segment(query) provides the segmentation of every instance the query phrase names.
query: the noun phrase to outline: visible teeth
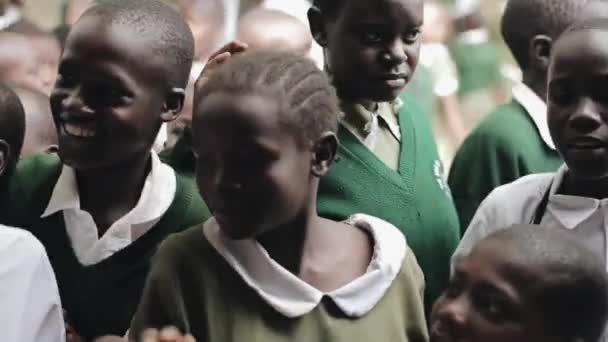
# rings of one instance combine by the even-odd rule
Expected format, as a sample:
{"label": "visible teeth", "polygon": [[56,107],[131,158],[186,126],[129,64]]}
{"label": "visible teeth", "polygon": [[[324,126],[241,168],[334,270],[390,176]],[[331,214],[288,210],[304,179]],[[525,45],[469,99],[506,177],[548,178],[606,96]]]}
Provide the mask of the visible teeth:
{"label": "visible teeth", "polygon": [[66,133],[70,135],[83,138],[87,138],[94,137],[96,133],[94,130],[81,126],[68,123],[64,123],[63,126]]}

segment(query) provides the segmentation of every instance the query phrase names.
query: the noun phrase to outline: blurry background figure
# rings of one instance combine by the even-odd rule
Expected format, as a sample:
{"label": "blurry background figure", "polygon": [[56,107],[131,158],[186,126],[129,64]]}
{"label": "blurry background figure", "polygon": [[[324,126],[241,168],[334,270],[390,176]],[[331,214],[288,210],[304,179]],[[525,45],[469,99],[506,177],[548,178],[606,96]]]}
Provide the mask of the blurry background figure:
{"label": "blurry background figure", "polygon": [[31,39],[24,35],[10,32],[0,32],[0,81],[8,82],[36,90],[48,95],[54,83],[57,67],[50,64],[57,63],[59,51],[58,49],[50,54],[45,54],[45,50],[44,44],[36,45],[37,40]]}
{"label": "blurry background figure", "polygon": [[12,88],[16,93],[22,102],[25,112],[26,125],[24,142],[21,154],[21,159],[34,154],[43,153],[53,153],[57,151],[57,143],[58,145],[56,130],[53,120],[48,96],[41,92],[20,86],[13,86]]}
{"label": "blurry background figure", "polygon": [[39,34],[44,32],[40,27],[25,17],[23,13],[23,6],[26,0],[0,0],[0,30],[3,31],[15,32],[27,34]]}
{"label": "blurry background figure", "polygon": [[[290,15],[296,18],[306,25],[307,29],[309,25],[307,15],[308,10],[311,6],[311,1],[303,0],[241,0],[241,13],[245,14],[257,7],[259,7],[281,11]],[[324,62],[323,52],[321,47],[313,41],[309,55],[315,62],[319,68],[323,68]]]}
{"label": "blurry background figure", "polygon": [[249,45],[250,48],[254,50],[261,49],[282,50],[298,54],[304,56],[309,56],[313,40],[310,31],[306,25],[296,18],[281,11],[258,7],[244,14],[239,21],[239,25],[237,39]]}
{"label": "blurry background figure", "polygon": [[466,135],[466,130],[464,125],[458,97],[459,82],[455,64],[446,45],[452,32],[451,20],[447,6],[435,0],[429,0],[425,1],[424,24],[422,31],[422,41],[419,65],[410,83],[404,92],[413,96],[426,112],[431,114],[440,156],[444,164],[448,168],[458,147]]}
{"label": "blurry background figure", "polygon": [[460,83],[459,94],[466,126],[469,130],[475,127],[481,119],[492,111],[500,104],[505,103],[507,94],[503,85],[503,79],[501,75],[501,66],[498,48],[490,38],[490,32],[485,26],[481,11],[480,0],[456,0],[452,13],[456,34],[451,45],[451,51],[457,67]]}

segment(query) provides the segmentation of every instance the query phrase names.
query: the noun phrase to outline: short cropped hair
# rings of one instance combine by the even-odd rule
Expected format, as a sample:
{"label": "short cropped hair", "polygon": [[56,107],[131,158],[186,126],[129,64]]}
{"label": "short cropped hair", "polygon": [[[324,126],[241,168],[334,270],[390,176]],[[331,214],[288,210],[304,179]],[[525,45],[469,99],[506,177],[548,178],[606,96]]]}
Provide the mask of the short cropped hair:
{"label": "short cropped hair", "polygon": [[293,129],[299,142],[303,143],[316,141],[325,132],[337,132],[339,111],[337,96],[326,75],[313,64],[309,59],[289,53],[260,51],[246,53],[231,60],[219,69],[210,78],[195,94],[194,114],[196,118],[204,107],[205,98],[216,92],[226,92],[236,94],[256,94],[270,96],[279,100],[282,107],[281,114],[286,116],[282,118],[289,128]]}
{"label": "short cropped hair", "polygon": [[12,154],[11,158],[9,160],[9,168],[7,169],[7,173],[12,173],[19,158],[23,146],[25,130],[25,116],[24,109],[16,93],[7,85],[3,83],[0,83],[0,139],[5,141],[10,146]]}
{"label": "short cropped hair", "polygon": [[334,18],[338,16],[339,12],[345,3],[344,0],[313,0],[313,6],[317,7],[321,12],[329,18]]}
{"label": "short cropped hair", "polygon": [[169,6],[158,0],[96,0],[95,4],[84,13],[81,18],[89,16],[97,16],[104,22],[111,24],[123,25],[136,31],[140,37],[152,43],[156,53],[163,57],[166,65],[165,69],[167,81],[170,83],[170,87],[185,88],[188,82],[194,54],[194,42],[192,33],[181,14]]}
{"label": "short cropped hair", "polygon": [[517,248],[517,260],[537,267],[543,270],[542,276],[535,278],[529,285],[533,290],[535,303],[543,310],[546,326],[551,327],[553,333],[570,341],[583,341],[594,342],[599,340],[602,335],[608,315],[608,280],[603,261],[578,241],[571,232],[559,228],[528,225],[517,225],[490,235],[487,239],[496,239],[503,243],[508,243]]}
{"label": "short cropped hair", "polygon": [[528,68],[528,57],[530,45],[530,41],[535,35],[543,34],[555,39],[568,27],[574,23],[582,9],[590,0],[508,0],[506,8],[502,19],[501,28],[502,36],[519,66],[523,69]]}

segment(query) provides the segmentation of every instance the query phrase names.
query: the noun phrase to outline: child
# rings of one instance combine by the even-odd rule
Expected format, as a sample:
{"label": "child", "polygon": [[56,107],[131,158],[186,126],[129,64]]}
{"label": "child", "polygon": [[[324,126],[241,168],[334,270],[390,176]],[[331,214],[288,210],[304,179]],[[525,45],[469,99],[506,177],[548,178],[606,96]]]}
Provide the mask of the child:
{"label": "child", "polygon": [[[546,89],[548,61],[554,41],[561,33],[579,17],[587,0],[509,0],[502,21],[502,31],[503,37],[523,72],[523,83],[516,85],[513,89],[513,100],[499,108],[482,122],[467,139],[456,155],[450,174],[449,181],[456,203],[464,233],[480,203],[494,188],[511,182],[523,176],[534,173],[555,171],[562,162],[549,133],[546,121]],[[522,18],[529,21],[522,25]]]}
{"label": "child", "polygon": [[340,221],[359,211],[381,218],[400,228],[405,234],[424,272],[427,286],[426,304],[430,305],[446,285],[449,277],[449,259],[458,242],[458,220],[448,188],[444,180],[443,165],[439,159],[428,116],[407,96],[402,103],[398,98],[416,69],[420,45],[420,32],[423,21],[423,0],[360,0],[354,1],[316,0],[309,13],[313,37],[325,49],[326,68],[337,90],[344,118],[340,122],[339,138],[341,142],[338,154],[340,159],[328,176],[322,179],[319,191],[319,212],[321,216]]}
{"label": "child", "polygon": [[14,89],[22,103],[25,111],[26,126],[23,147],[20,154],[22,158],[41,153],[53,153],[57,151],[58,139],[49,103],[49,98],[43,93],[23,87],[15,86]]}
{"label": "child", "polygon": [[541,342],[562,341],[599,342],[608,316],[608,281],[603,263],[575,239],[570,232],[550,227],[519,225],[495,233],[480,241],[469,255],[456,261],[449,287],[435,305],[431,325],[431,342],[467,341],[472,342]]}
{"label": "child", "polygon": [[608,62],[608,51],[603,43],[608,36],[608,18],[586,20],[575,25],[561,36],[554,45],[549,70],[548,97],[548,119],[550,132],[557,149],[566,162],[555,174],[530,175],[510,184],[498,188],[492,192],[479,208],[457,251],[456,256],[464,255],[480,240],[492,232],[488,225],[506,226],[517,223],[531,223],[549,225],[571,230],[585,246],[603,260],[606,260],[605,202],[608,195],[608,185],[606,181],[608,173],[608,123],[605,113],[607,109],[603,89],[607,85],[604,75]]}
{"label": "child", "polygon": [[135,310],[150,266],[150,260],[160,242],[168,235],[201,222],[206,218],[200,198],[191,182],[176,174],[150,150],[162,123],[173,120],[181,110],[193,56],[193,39],[188,26],[177,12],[156,0],[101,0],[88,10],[76,23],[69,34],[61,61],[58,81],[51,97],[51,106],[59,137],[59,155],[36,156],[21,163],[8,202],[2,208],[3,221],[26,228],[39,238],[47,250],[56,274],[66,315],[73,329],[86,341],[106,334],[125,335]]}
{"label": "child", "polygon": [[481,11],[481,0],[456,0],[452,13],[456,34],[451,45],[451,51],[457,67],[460,84],[459,89],[460,100],[463,106],[464,117],[466,125],[469,130],[476,126],[483,117],[493,110],[500,100],[502,79],[500,71],[500,61],[498,48],[490,37],[490,33],[485,24]]}
{"label": "child", "polygon": [[250,48],[255,50],[262,49],[274,49],[292,52],[304,56],[309,55],[312,44],[312,37],[307,26],[299,20],[281,11],[261,8],[257,8],[246,13],[239,21],[238,40],[247,44]]}
{"label": "child", "polygon": [[355,215],[342,224],[317,216],[316,206],[319,178],[327,173],[337,153],[337,103],[333,89],[323,73],[310,60],[285,53],[253,52],[233,59],[214,73],[205,85],[196,92],[193,128],[199,188],[214,217],[205,223],[167,239],[161,247],[130,330],[131,338],[138,338],[145,328],[160,328],[171,324],[201,341],[342,341],[365,340],[392,341],[425,341],[427,337],[422,298],[423,276],[401,233],[390,224],[366,215]]}
{"label": "child", "polygon": [[[2,263],[0,268],[0,339],[4,342],[65,342],[65,331],[60,300],[54,274],[43,246],[28,232],[0,225],[0,259]],[[16,94],[4,84],[0,84],[0,193],[6,193],[10,179],[14,172],[24,138],[25,122],[24,110]]]}

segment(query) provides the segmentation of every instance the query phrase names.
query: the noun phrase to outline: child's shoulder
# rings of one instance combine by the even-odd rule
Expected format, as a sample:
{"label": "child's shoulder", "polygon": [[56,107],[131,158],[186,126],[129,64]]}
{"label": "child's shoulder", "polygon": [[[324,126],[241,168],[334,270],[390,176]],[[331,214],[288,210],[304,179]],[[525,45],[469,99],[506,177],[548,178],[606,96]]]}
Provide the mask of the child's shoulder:
{"label": "child's shoulder", "polygon": [[45,250],[42,244],[30,233],[21,229],[0,225],[0,255],[7,253],[6,258],[12,260],[12,264],[19,267],[23,271],[23,267],[30,263],[34,267],[40,262],[42,258],[46,258]]}

